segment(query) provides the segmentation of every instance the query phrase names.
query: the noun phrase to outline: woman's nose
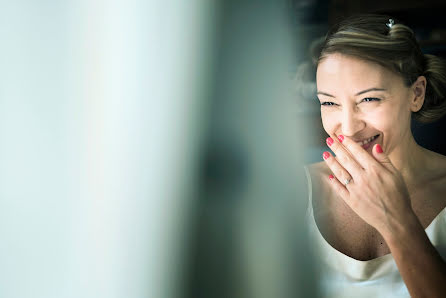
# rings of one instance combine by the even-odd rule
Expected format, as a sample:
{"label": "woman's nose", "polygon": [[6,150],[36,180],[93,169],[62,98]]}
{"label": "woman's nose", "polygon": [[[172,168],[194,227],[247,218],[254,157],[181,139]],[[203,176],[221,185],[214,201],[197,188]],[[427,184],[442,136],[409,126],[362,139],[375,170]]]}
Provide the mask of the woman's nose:
{"label": "woman's nose", "polygon": [[342,118],[341,129],[343,134],[347,136],[352,136],[356,134],[358,132],[365,128],[365,123],[361,116],[358,112],[353,109],[346,109],[343,111]]}

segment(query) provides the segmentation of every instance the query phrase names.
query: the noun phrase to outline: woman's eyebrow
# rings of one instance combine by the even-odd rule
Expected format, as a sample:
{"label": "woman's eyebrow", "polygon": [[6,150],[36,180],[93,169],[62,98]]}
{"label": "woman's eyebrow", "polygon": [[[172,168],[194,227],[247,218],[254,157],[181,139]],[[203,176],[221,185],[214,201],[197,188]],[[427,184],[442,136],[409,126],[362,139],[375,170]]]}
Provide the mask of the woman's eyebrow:
{"label": "woman's eyebrow", "polygon": [[366,93],[372,91],[387,91],[386,89],[380,88],[368,88],[370,89],[366,89],[357,93],[357,94],[354,95],[357,96],[358,96],[364,93]]}
{"label": "woman's eyebrow", "polygon": [[318,96],[319,94],[327,96],[332,97],[334,98],[335,96],[329,94],[324,92],[318,91],[317,94]]}
{"label": "woman's eyebrow", "polygon": [[[387,91],[387,89],[381,88],[370,88],[361,91],[355,94],[355,96],[358,96],[365,93],[372,91]],[[321,94],[326,96],[335,98],[336,97],[332,95],[325,92],[319,91],[318,90],[317,95]]]}

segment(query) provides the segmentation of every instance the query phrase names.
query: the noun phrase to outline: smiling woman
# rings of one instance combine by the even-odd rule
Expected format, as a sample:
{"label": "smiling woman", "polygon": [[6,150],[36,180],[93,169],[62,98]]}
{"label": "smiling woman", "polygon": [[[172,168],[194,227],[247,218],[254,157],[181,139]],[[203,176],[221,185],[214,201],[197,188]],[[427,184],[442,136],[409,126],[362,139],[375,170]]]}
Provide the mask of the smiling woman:
{"label": "smiling woman", "polygon": [[[426,78],[421,75],[411,87],[406,87],[401,76],[378,64],[347,55],[335,53],[328,56],[319,62],[317,74],[318,96],[321,103],[321,112],[324,128],[329,135],[342,134],[353,138],[355,142],[362,142],[365,149],[371,152],[373,143],[367,141],[372,138],[375,143],[381,143],[389,154],[401,141],[414,142],[412,138],[406,136],[410,131],[410,118],[412,112],[418,112],[423,103]],[[395,123],[399,124],[396,130]]]}
{"label": "smiling woman", "polygon": [[413,138],[410,125],[412,117],[421,122],[432,122],[446,114],[446,67],[443,61],[431,55],[423,55],[411,29],[388,16],[372,15],[361,15],[349,19],[332,28],[318,51],[316,79],[317,95],[321,105],[322,124],[328,135],[327,144],[336,156],[324,151],[323,161],[306,167],[309,189],[309,204],[307,216],[312,242],[321,261],[321,289],[327,297],[440,297],[446,290],[446,195],[446,157],[419,146]]}

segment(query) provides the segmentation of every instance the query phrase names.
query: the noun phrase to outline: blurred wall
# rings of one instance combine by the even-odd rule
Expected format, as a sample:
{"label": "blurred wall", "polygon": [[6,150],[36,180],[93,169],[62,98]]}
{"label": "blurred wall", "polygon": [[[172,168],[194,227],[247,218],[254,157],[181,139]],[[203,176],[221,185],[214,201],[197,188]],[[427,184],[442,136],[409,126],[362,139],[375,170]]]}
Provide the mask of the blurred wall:
{"label": "blurred wall", "polygon": [[207,1],[76,1],[0,1],[0,244],[0,297],[8,298],[27,297],[177,297],[185,235],[194,189],[194,166],[201,140],[204,103],[210,42],[210,27],[214,3]]}
{"label": "blurred wall", "polygon": [[309,128],[299,121],[288,80],[294,54],[287,18],[289,8],[285,2],[273,1],[128,1],[38,1],[0,1],[0,237],[0,297],[30,297],[211,297],[216,296],[265,297],[314,296],[312,261],[307,250],[303,224],[306,201],[302,179],[302,154]]}

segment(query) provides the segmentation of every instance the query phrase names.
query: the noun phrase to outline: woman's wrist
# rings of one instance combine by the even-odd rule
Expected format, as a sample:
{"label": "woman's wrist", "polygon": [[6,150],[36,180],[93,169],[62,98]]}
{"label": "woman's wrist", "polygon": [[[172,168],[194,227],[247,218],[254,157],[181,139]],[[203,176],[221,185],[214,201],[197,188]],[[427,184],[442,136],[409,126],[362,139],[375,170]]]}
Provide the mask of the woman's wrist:
{"label": "woman's wrist", "polygon": [[413,239],[416,234],[425,232],[418,218],[411,208],[406,212],[405,212],[403,217],[399,219],[393,218],[388,219],[384,227],[380,232],[387,244],[391,247],[397,245],[401,245],[403,242],[407,244],[409,239]]}

